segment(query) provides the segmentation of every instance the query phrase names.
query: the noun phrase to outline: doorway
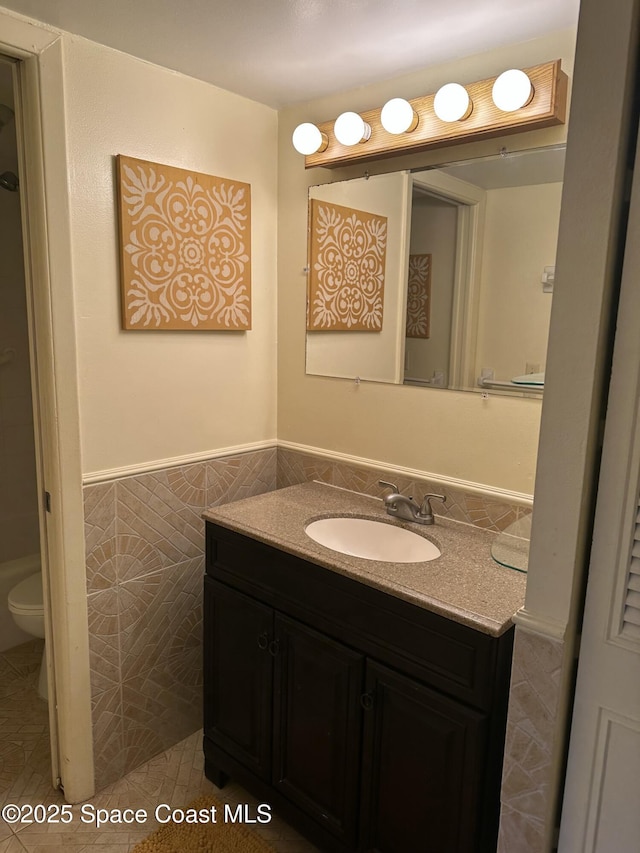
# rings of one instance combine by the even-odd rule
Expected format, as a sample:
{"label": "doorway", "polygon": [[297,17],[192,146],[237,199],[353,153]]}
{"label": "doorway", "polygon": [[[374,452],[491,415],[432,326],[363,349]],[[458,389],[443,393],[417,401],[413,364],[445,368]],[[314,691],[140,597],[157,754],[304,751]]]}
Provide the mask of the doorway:
{"label": "doorway", "polygon": [[19,155],[15,111],[15,60],[0,56],[0,717],[3,733],[0,743],[0,800],[11,801],[18,799],[27,787],[45,801],[53,790],[44,622],[41,561],[41,526],[33,397],[31,351],[34,345],[28,308],[23,242]]}
{"label": "doorway", "polygon": [[35,27],[28,21],[2,14],[0,53],[12,70],[18,159],[19,192],[23,238],[33,406],[45,631],[49,679],[49,724],[51,743],[51,786],[64,786],[64,798],[71,803],[89,798],[94,793],[91,701],[79,405],[78,400],[78,370],[74,340],[75,306],[73,286],[72,227],[69,206],[69,185],[63,42],[60,33]]}
{"label": "doorway", "polygon": [[[454,294],[456,279],[458,220],[458,204],[442,196],[430,192],[414,181],[412,189],[411,221],[409,255],[409,278],[407,302],[407,326],[405,346],[405,363],[404,384],[448,387],[450,379],[450,359]],[[420,313],[413,308],[422,295],[425,306]],[[422,323],[413,319],[425,317]]]}

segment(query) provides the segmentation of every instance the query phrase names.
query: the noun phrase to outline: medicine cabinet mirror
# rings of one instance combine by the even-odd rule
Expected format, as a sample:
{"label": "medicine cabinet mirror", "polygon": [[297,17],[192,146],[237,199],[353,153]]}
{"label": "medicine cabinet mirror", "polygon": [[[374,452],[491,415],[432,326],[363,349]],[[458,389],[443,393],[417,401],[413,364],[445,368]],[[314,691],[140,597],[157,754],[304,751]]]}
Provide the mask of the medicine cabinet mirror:
{"label": "medicine cabinet mirror", "polygon": [[[553,146],[431,167],[413,172],[397,172],[310,187],[310,201],[306,367],[308,374],[430,387],[538,396],[543,389],[564,164],[564,146]],[[370,311],[367,322],[350,326],[351,317],[338,317],[338,306],[361,305],[378,286],[379,305]],[[354,256],[366,274],[352,272]]]}

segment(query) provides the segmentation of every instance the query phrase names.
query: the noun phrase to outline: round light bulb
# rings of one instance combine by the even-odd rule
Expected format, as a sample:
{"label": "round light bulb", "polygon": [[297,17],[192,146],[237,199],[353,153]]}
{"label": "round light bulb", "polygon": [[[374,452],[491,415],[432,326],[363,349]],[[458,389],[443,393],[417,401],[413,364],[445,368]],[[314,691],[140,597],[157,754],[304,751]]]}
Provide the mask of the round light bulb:
{"label": "round light bulb", "polygon": [[439,89],[434,98],[434,110],[438,118],[445,122],[453,122],[462,120],[468,117],[472,108],[472,102],[466,89],[461,85],[457,83],[449,83],[444,85]]}
{"label": "round light bulb", "polygon": [[392,134],[400,134],[414,130],[418,122],[418,117],[410,103],[404,99],[400,98],[393,98],[384,105],[381,111],[381,123],[385,130]]}
{"label": "round light bulb", "polygon": [[334,124],[334,133],[339,143],[345,146],[352,146],[368,140],[371,135],[371,127],[364,121],[360,115],[354,112],[346,112],[339,115]]}
{"label": "round light bulb", "polygon": [[302,123],[295,128],[292,137],[292,142],[294,147],[297,152],[303,155],[308,156],[326,149],[328,142],[327,136],[321,132],[317,126],[311,123]]}
{"label": "round light bulb", "polygon": [[494,83],[492,91],[493,102],[501,111],[512,112],[521,108],[528,104],[533,96],[533,87],[529,78],[525,72],[517,69],[510,69],[499,75]]}

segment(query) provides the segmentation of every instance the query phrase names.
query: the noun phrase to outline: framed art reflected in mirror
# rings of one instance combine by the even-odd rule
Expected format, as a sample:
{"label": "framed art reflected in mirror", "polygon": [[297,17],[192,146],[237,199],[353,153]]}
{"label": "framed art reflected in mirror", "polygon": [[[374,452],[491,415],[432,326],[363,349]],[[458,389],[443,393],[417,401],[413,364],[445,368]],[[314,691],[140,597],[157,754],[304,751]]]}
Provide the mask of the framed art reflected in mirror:
{"label": "framed art reflected in mirror", "polygon": [[[488,387],[495,393],[533,394],[543,389],[564,164],[564,146],[555,146],[428,168],[422,171],[393,173],[310,187],[309,198],[350,207],[387,219],[387,234],[384,285],[383,323],[380,331],[365,334],[347,331],[307,332],[307,373],[458,390],[479,390]],[[424,269],[424,281],[418,286],[415,278],[417,258]],[[422,331],[416,334],[416,309],[420,303]],[[340,277],[336,269],[336,287]]]}

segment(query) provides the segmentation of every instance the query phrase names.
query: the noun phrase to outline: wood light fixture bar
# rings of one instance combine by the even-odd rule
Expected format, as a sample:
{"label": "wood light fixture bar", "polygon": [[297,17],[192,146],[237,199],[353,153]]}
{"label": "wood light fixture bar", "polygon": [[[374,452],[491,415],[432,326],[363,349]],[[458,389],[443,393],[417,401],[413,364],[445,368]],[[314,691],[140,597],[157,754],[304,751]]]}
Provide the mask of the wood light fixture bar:
{"label": "wood light fixture bar", "polygon": [[560,69],[561,61],[557,60],[523,69],[533,85],[533,96],[526,105],[512,112],[504,112],[495,105],[491,94],[496,77],[464,85],[473,104],[469,116],[458,121],[444,122],[434,112],[435,93],[408,100],[419,120],[413,130],[396,135],[388,132],[382,127],[380,107],[359,114],[371,128],[370,137],[365,141],[349,146],[342,145],[336,138],[334,132],[334,120],[318,125],[319,131],[327,136],[328,144],[325,149],[305,156],[305,167],[334,167],[407,153],[414,153],[432,148],[452,145],[562,124],[565,122],[568,84],[567,75]]}

